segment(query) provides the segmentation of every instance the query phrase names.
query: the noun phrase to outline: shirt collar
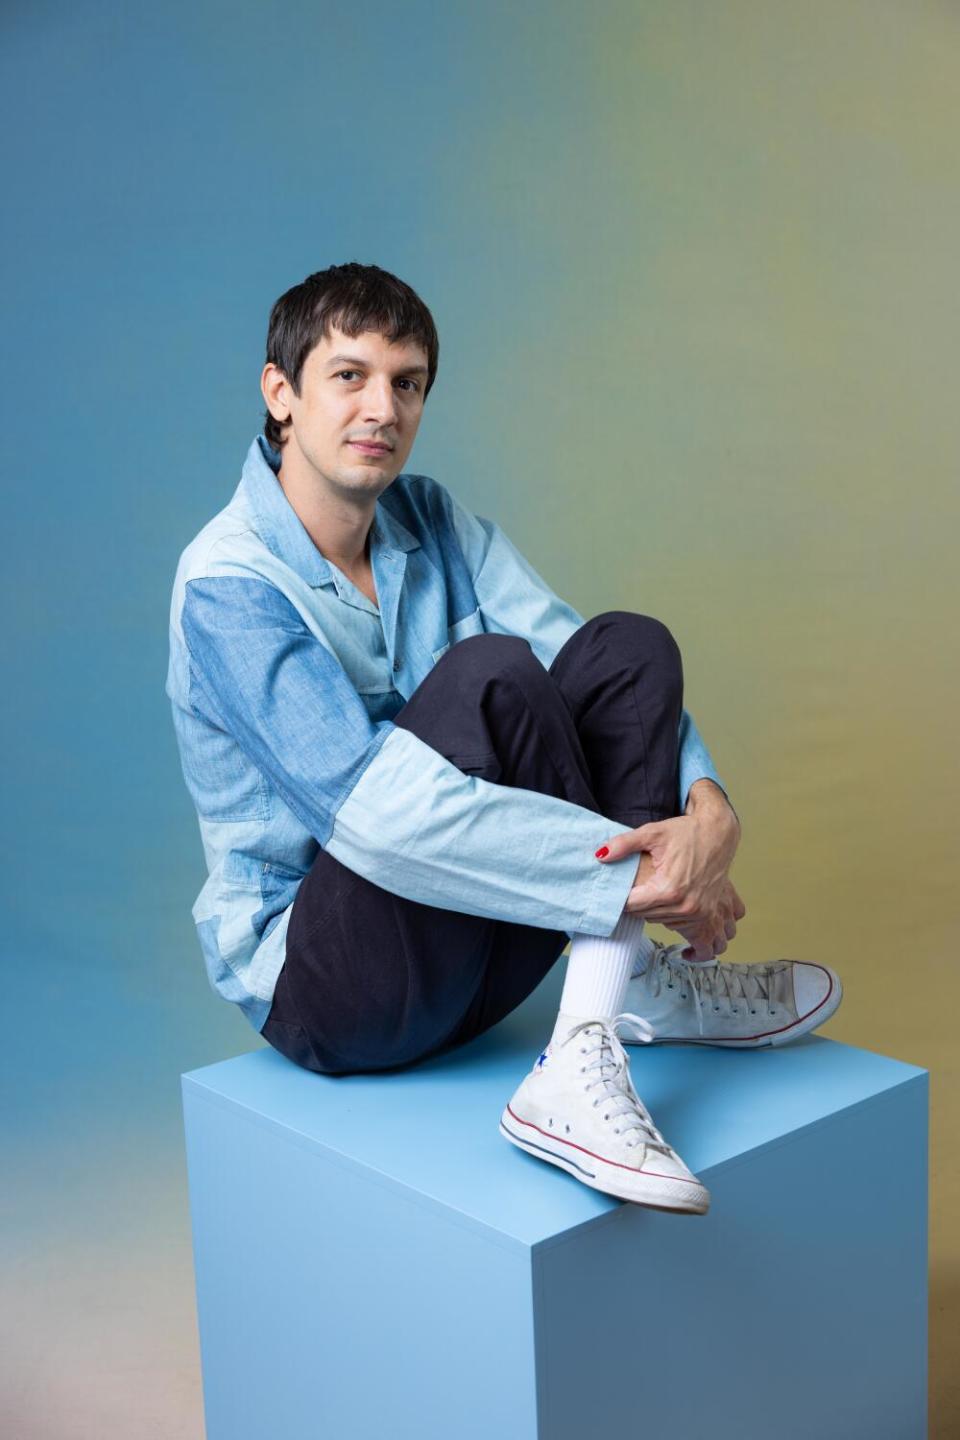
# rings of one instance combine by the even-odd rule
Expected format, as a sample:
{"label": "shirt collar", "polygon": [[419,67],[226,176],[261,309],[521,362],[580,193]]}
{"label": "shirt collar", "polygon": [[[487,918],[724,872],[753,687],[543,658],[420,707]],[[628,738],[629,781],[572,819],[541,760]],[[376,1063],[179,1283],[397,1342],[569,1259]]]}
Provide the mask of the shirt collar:
{"label": "shirt collar", "polygon": [[[291,567],[312,587],[334,582],[331,564],[316,547],[289,502],[277,478],[281,457],[261,432],[251,443],[242,469],[241,484],[256,519],[258,532],[273,554]],[[385,550],[407,551],[420,547],[417,538],[384,507],[381,497],[377,502],[371,529],[371,546],[377,543]]]}

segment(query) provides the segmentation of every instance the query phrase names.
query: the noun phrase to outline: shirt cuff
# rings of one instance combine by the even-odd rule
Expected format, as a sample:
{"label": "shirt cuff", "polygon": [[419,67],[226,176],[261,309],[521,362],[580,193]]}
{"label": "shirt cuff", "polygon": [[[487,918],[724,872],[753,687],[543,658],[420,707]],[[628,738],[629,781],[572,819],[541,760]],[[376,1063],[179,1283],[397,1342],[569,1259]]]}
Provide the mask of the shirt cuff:
{"label": "shirt cuff", "polygon": [[[578,930],[584,933],[607,936],[611,933],[621,916],[629,892],[632,888],[639,863],[639,855],[631,854],[618,861],[603,864],[598,860],[594,861],[596,868],[585,909],[579,919]],[[609,827],[623,829],[611,821]]]}

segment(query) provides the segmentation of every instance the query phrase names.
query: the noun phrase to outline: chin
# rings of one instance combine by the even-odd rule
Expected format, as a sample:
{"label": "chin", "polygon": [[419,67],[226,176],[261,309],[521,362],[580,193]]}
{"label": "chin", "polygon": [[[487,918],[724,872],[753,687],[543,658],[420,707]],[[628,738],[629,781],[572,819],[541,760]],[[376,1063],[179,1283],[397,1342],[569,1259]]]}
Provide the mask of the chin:
{"label": "chin", "polygon": [[401,466],[396,463],[396,454],[392,452],[387,456],[381,459],[368,458],[353,462],[348,468],[350,473],[358,477],[388,477],[392,480],[400,471]]}
{"label": "chin", "polygon": [[339,481],[344,488],[356,492],[371,491],[379,493],[389,485],[396,476],[391,469],[388,474],[382,466],[355,466],[339,475]]}

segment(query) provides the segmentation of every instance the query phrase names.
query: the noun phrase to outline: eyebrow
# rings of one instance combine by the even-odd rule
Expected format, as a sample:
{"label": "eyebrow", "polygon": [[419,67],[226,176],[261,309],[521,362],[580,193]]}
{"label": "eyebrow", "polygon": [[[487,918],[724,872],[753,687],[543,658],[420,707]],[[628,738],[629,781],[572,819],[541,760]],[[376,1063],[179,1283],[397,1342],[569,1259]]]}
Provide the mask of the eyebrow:
{"label": "eyebrow", "polygon": [[[369,363],[361,358],[344,355],[338,355],[330,358],[326,363],[327,366],[346,363],[364,369],[370,368]],[[428,375],[428,367],[421,366],[400,367],[396,373],[404,375]]]}

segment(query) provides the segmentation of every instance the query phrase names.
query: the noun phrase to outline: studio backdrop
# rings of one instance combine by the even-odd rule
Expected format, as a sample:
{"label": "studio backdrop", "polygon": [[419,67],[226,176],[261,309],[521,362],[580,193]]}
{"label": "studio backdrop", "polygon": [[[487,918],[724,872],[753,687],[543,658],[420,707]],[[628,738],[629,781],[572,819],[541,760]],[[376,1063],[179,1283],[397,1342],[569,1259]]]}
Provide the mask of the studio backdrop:
{"label": "studio backdrop", "polygon": [[181,777],[165,690],[169,593],[179,551],[232,493],[263,412],[258,385],[270,303],[309,272],[346,259],[377,263],[407,279],[431,307],[440,333],[440,370],[408,468],[437,477],[476,513],[494,518],[552,586],[584,615],[621,607],[659,616],[681,643],[690,707],[743,821],[734,878],[749,910],[728,958],[820,958],[843,974],[846,999],[828,1034],[933,1069],[934,1414],[944,1436],[959,1408],[945,1365],[960,1289],[956,1085],[957,541],[960,11],[943,3],[606,0],[602,3],[287,5],[175,0],[153,7],[13,1],[0,15],[5,277],[4,372],[5,893],[3,935],[4,1170],[17,1181],[5,1198],[0,1315],[0,1429],[20,1440],[202,1433],[178,1075],[262,1042],[209,988],[189,909],[206,875],[195,816]]}

